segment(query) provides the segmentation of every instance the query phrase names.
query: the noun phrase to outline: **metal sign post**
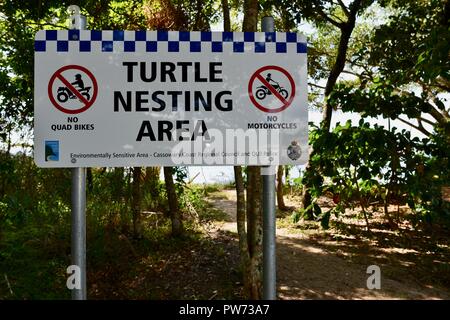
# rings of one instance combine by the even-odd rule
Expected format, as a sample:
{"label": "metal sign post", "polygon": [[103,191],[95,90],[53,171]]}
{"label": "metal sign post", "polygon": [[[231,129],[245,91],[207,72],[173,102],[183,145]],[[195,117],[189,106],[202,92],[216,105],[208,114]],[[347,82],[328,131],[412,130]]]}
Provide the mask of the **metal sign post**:
{"label": "metal sign post", "polygon": [[[275,170],[276,166],[266,166],[262,168],[261,173],[263,177],[263,299],[268,300],[276,300],[276,221],[275,198]],[[262,20],[262,32],[274,32],[274,21],[273,17],[264,17]]]}
{"label": "metal sign post", "polygon": [[[71,212],[72,216],[71,252],[72,260],[72,265],[78,266],[80,279],[80,289],[72,289],[72,300],[87,300],[86,281],[86,168],[77,167],[72,169],[72,192],[71,196],[72,204]],[[68,9],[71,15],[69,23],[69,29],[86,29],[86,18],[80,14],[80,7],[71,4]]]}
{"label": "metal sign post", "polygon": [[263,177],[263,300],[276,300],[276,220],[275,197],[275,170],[276,166],[266,166],[262,168],[261,173]]}

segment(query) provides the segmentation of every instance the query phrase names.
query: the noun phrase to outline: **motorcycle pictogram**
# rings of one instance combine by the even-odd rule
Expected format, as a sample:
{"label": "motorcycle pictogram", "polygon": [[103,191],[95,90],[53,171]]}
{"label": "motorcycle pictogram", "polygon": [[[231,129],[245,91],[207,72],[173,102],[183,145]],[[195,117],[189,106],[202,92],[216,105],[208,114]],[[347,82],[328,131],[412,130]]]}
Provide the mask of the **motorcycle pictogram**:
{"label": "motorcycle pictogram", "polygon": [[[271,84],[274,89],[285,99],[287,99],[288,95],[288,94],[287,90],[283,87],[276,81],[271,78],[271,74],[269,73],[266,78],[266,81],[270,84]],[[260,85],[262,86],[257,87],[255,94],[258,99],[261,100],[265,99],[267,95],[272,95],[272,92],[264,85]]]}

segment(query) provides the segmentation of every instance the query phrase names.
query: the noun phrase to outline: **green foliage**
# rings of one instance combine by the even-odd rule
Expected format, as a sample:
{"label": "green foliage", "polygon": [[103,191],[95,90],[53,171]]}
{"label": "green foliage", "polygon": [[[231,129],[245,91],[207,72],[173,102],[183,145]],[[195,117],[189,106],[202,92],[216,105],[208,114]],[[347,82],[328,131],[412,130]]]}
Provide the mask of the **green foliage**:
{"label": "green foliage", "polygon": [[299,209],[297,210],[296,210],[292,213],[291,218],[293,223],[295,224],[299,222],[304,213],[303,209]]}
{"label": "green foliage", "polygon": [[[31,125],[33,117],[33,105],[34,35],[38,30],[47,29],[67,29],[67,7],[74,1],[31,1],[5,0],[0,3],[0,119],[5,123],[0,123],[0,142],[7,140],[7,134],[19,129],[23,130]],[[129,0],[125,1],[102,1],[86,0],[74,2],[84,10],[82,12],[88,16],[89,29],[146,29],[146,21],[143,8],[144,1]]]}
{"label": "green foliage", "polygon": [[448,58],[450,53],[450,2],[437,0],[416,1],[403,0],[381,2],[391,13],[386,23],[376,28],[374,33],[370,37],[366,38],[360,48],[354,55],[351,62],[352,67],[363,71],[358,81],[342,83],[336,87],[333,93],[329,96],[328,103],[335,108],[341,108],[345,111],[359,112],[364,117],[382,115],[387,118],[396,119],[403,115],[419,121],[418,129],[426,135],[431,135],[422,127],[422,122],[441,128],[448,135],[450,134],[449,109],[444,93],[450,92],[450,62]]}
{"label": "green foliage", "polygon": [[[317,169],[304,176],[313,188],[312,194],[315,199],[326,192],[330,192],[335,195],[334,199],[337,204],[332,213],[337,214],[344,212],[345,208],[353,208],[355,203],[364,207],[374,201],[382,201],[387,189],[391,198],[408,203],[413,210],[423,219],[434,218],[443,218],[449,222],[449,204],[443,201],[441,195],[441,187],[450,183],[450,177],[447,169],[449,165],[449,149],[448,144],[443,144],[444,137],[438,134],[429,139],[411,138],[409,131],[396,132],[396,130],[388,131],[376,125],[372,127],[361,119],[359,126],[352,126],[350,120],[344,125],[339,125],[331,132],[324,131],[316,127],[311,133],[310,139],[315,152],[311,159],[311,164]],[[329,212],[323,214],[314,208],[314,200],[311,208],[306,208],[306,212],[310,211],[322,220],[323,225],[328,226]],[[331,184],[325,183],[324,176]]]}
{"label": "green foliage", "polygon": [[[70,292],[65,288],[66,269],[70,262],[70,232],[71,228],[70,199],[71,178],[69,169],[42,169],[35,166],[32,158],[23,154],[11,155],[1,151],[0,156],[0,275],[7,275],[13,291],[12,295],[3,281],[0,287],[0,299],[59,299],[70,298]],[[100,268],[102,273],[117,262],[113,257],[118,254],[134,254],[133,249],[145,257],[157,246],[162,250],[184,247],[191,238],[199,238],[199,226],[203,227],[213,219],[218,219],[222,213],[212,211],[205,202],[206,189],[199,187],[185,184],[179,199],[187,221],[188,231],[183,239],[173,240],[169,237],[171,229],[169,219],[159,215],[157,223],[145,215],[145,211],[163,211],[167,204],[163,201],[165,197],[163,185],[159,178],[151,183],[144,178],[142,184],[143,194],[141,208],[143,212],[144,238],[138,243],[130,243],[132,232],[131,194],[132,190],[132,171],[128,168],[100,168],[92,170],[92,187],[87,196],[87,217],[88,259],[91,269]],[[178,179],[182,178],[186,171],[180,170]],[[158,257],[152,255],[152,259],[158,262]],[[128,268],[123,263],[120,268]]]}
{"label": "green foliage", "polygon": [[331,216],[331,214],[332,210],[328,210],[320,216],[319,221],[320,219],[321,226],[323,229],[327,229],[329,228],[329,224]]}
{"label": "green foliage", "polygon": [[61,221],[67,213],[69,209],[68,205],[70,200],[70,194],[66,193],[70,186],[70,178],[68,170],[49,170],[36,168],[32,159],[27,156],[20,154],[13,156],[1,152],[0,155],[0,181],[1,179],[0,201],[2,209],[0,222],[12,225],[23,225],[30,222],[40,222],[57,223]]}
{"label": "green foliage", "polygon": [[3,233],[0,243],[0,270],[2,277],[7,276],[12,288],[12,295],[4,280],[0,286],[0,299],[70,299],[70,292],[66,289],[65,282],[66,275],[65,271],[70,262],[69,254],[70,250],[70,227],[68,224],[60,225],[56,229],[54,225],[44,224],[29,224],[24,227],[15,229],[14,232],[8,231]]}
{"label": "green foliage", "polygon": [[358,112],[364,117],[376,117],[380,114],[387,118],[395,119],[404,114],[410,118],[416,118],[421,116],[422,112],[429,112],[432,107],[428,102],[417,96],[412,92],[405,92],[400,95],[396,87],[388,82],[380,79],[365,88],[354,87],[353,85],[346,83],[341,84],[337,86],[335,91],[331,94],[328,100],[331,105],[335,107],[341,107],[344,112]]}
{"label": "green foliage", "polygon": [[[367,131],[368,125],[361,123],[359,128],[349,129],[347,133],[339,126],[332,134],[316,130],[312,137],[313,143],[324,150],[326,155],[317,153],[314,160],[320,167],[324,175],[331,178],[341,203],[357,198],[365,197],[363,204],[372,201],[366,197],[382,198],[386,202],[392,197],[408,203],[422,222],[449,218],[449,203],[442,200],[441,188],[450,184],[448,171],[449,163],[450,122],[448,105],[444,94],[450,92],[450,61],[448,57],[450,53],[450,1],[427,0],[423,1],[393,0],[380,2],[390,13],[387,22],[377,27],[370,37],[365,38],[359,50],[352,56],[351,67],[364,70],[356,81],[341,82],[329,96],[327,102],[332,106],[347,112],[358,112],[364,117],[384,117],[394,119],[416,119],[418,124],[412,126],[426,135],[425,139],[411,138],[409,132],[389,132],[376,127]],[[332,144],[347,141],[347,147],[341,146],[339,152]],[[364,141],[373,148],[373,152],[361,145]],[[431,125],[434,131],[424,128],[423,123]],[[331,160],[336,168],[330,167]]]}
{"label": "green foliage", "polygon": [[310,205],[306,208],[305,209],[301,208],[293,212],[291,216],[293,223],[297,223],[303,218],[307,220],[314,220],[312,219],[320,220],[323,215],[322,210],[318,204],[317,202],[317,198],[315,198]]}
{"label": "green foliage", "polygon": [[385,6],[395,9],[395,13],[390,15],[390,21],[378,29],[373,40],[373,45],[370,51],[370,63],[380,66],[380,73],[387,77],[393,82],[399,84],[407,84],[412,80],[429,84],[435,83],[439,76],[450,81],[450,63],[448,57],[450,50],[450,4],[448,0],[427,0],[423,1],[403,0],[383,1]]}

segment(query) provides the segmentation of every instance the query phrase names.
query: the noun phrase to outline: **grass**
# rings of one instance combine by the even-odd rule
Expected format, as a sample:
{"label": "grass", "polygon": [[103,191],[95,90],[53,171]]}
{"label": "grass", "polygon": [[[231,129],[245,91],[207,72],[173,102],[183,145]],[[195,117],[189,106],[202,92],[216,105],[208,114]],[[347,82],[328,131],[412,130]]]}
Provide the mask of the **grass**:
{"label": "grass", "polygon": [[8,232],[4,232],[0,244],[0,271],[1,275],[0,288],[0,299],[66,299],[70,298],[70,292],[65,288],[66,268],[70,263],[67,251],[70,251],[70,232],[65,238],[62,229],[60,235],[54,232],[49,235],[47,230],[36,230],[30,226],[25,228]]}
{"label": "grass", "polygon": [[281,211],[277,209],[277,228],[283,228],[288,230],[288,232],[295,234],[299,234],[310,235],[317,232],[322,231],[321,229],[320,222],[301,219],[298,223],[294,223],[293,215],[295,212],[295,210],[285,211]]}
{"label": "grass", "polygon": [[[183,237],[175,238],[171,236],[170,219],[163,217],[157,226],[147,225],[142,239],[136,239],[118,225],[108,225],[104,219],[88,219],[87,232],[87,264],[88,296],[92,299],[187,299],[198,298],[207,299],[213,296],[217,299],[234,299],[239,297],[239,287],[235,285],[240,279],[240,275],[233,267],[238,264],[239,259],[237,247],[233,244],[235,240],[225,234],[212,238],[206,233],[200,231],[199,224],[190,220],[185,222],[186,232]],[[28,221],[20,226],[13,224],[2,228],[0,236],[0,300],[11,299],[70,299],[71,293],[66,287],[66,269],[70,264],[70,219],[65,219],[59,223],[48,224],[34,221]],[[223,221],[228,216],[222,211],[212,206],[201,193],[192,198],[202,227],[210,221]],[[208,192],[221,191],[216,186],[208,187]],[[107,216],[99,210],[95,215]]]}
{"label": "grass", "polygon": [[210,221],[227,221],[229,218],[227,214],[222,210],[219,209],[213,205],[209,203],[205,205],[205,213],[201,216]]}

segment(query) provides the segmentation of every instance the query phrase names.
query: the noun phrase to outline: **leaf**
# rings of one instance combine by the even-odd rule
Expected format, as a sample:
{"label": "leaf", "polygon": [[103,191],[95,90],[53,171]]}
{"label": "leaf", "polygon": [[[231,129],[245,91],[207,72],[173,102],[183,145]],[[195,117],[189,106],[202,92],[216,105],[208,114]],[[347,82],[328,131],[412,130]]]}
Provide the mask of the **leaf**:
{"label": "leaf", "polygon": [[313,209],[314,215],[318,217],[319,216],[320,216],[322,212],[320,206],[316,203],[313,204]]}
{"label": "leaf", "polygon": [[329,225],[331,214],[331,210],[326,211],[328,212],[323,213],[320,217],[320,223],[322,228],[325,229],[329,229]]}

